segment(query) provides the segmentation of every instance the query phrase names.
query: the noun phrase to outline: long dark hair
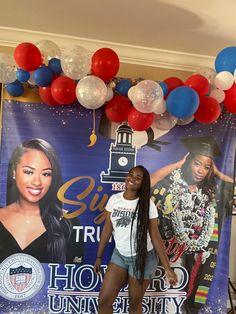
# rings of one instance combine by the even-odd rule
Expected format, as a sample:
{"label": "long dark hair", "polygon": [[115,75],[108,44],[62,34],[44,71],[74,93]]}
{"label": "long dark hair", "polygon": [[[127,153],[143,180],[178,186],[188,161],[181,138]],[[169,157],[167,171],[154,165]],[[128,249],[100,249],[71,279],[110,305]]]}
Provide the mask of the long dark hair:
{"label": "long dark hair", "polygon": [[131,172],[135,168],[137,168],[141,170],[143,174],[142,184],[139,193],[139,199],[136,207],[135,212],[132,218],[131,231],[131,239],[132,237],[132,230],[135,217],[137,217],[137,229],[135,237],[135,249],[136,253],[135,264],[135,269],[140,275],[139,281],[142,283],[144,279],[144,273],[145,265],[147,254],[147,237],[149,222],[150,195],[150,176],[148,170],[141,165],[138,165],[130,170]]}
{"label": "long dark hair", "polygon": [[7,205],[19,201],[19,193],[14,179],[13,178],[13,174],[22,156],[26,153],[29,148],[43,152],[47,156],[52,168],[52,183],[46,195],[39,201],[40,213],[42,220],[47,231],[47,235],[48,239],[47,244],[47,251],[51,262],[66,263],[66,242],[70,235],[71,231],[71,222],[63,218],[63,213],[62,202],[57,197],[57,192],[62,183],[62,179],[61,170],[58,158],[52,146],[44,140],[36,138],[25,142],[18,146],[13,152],[8,165],[7,188]]}
{"label": "long dark hair", "polygon": [[[208,195],[210,201],[214,198],[216,187],[213,170],[213,163],[212,163],[207,176],[202,181],[198,183],[198,187],[201,188],[204,194]],[[196,154],[191,153],[187,156],[186,160],[181,169],[183,174],[183,177],[186,182],[189,183],[191,177],[191,170],[190,172],[191,167],[191,163],[193,159],[198,155]]]}

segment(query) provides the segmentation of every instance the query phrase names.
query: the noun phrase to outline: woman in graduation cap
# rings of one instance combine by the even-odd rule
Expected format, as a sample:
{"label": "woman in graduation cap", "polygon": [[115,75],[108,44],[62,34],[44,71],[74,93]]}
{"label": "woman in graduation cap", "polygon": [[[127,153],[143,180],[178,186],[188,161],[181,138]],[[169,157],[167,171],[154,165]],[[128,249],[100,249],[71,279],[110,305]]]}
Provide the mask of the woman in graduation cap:
{"label": "woman in graduation cap", "polygon": [[[188,153],[183,159],[176,163],[170,164],[162,168],[151,174],[152,198],[159,211],[160,223],[160,229],[162,237],[173,244],[174,243],[175,248],[181,248],[183,253],[179,258],[181,262],[188,271],[189,275],[189,280],[187,288],[187,299],[186,303],[187,313],[197,313],[199,308],[205,304],[209,288],[213,278],[216,263],[220,226],[229,196],[224,196],[221,191],[226,191],[231,192],[232,188],[233,179],[219,171],[214,162],[213,158],[222,154],[214,138],[205,136],[205,137],[186,138],[181,141],[187,149]],[[216,185],[215,178],[218,178],[224,184],[224,189],[220,189]],[[171,256],[172,260],[176,262],[177,256]],[[230,189],[225,188],[228,183]]]}

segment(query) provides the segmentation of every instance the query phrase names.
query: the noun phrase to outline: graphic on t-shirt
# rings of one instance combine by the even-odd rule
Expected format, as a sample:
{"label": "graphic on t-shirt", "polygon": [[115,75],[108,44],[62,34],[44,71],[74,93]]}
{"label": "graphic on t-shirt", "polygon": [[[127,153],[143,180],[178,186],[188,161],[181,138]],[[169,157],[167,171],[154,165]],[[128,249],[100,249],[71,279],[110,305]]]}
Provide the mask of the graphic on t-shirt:
{"label": "graphic on t-shirt", "polygon": [[127,227],[131,222],[131,217],[129,216],[126,216],[122,217],[116,221],[116,227]]}

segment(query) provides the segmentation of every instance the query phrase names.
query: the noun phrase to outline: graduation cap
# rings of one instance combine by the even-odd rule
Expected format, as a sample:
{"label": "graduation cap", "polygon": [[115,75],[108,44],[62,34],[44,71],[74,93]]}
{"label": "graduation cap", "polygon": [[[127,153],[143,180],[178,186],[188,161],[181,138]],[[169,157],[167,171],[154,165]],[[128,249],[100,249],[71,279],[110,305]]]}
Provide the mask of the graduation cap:
{"label": "graduation cap", "polygon": [[204,136],[200,137],[194,137],[184,138],[181,140],[184,145],[190,153],[206,156],[212,159],[213,158],[221,155],[221,151],[217,143],[213,137],[211,136]]}

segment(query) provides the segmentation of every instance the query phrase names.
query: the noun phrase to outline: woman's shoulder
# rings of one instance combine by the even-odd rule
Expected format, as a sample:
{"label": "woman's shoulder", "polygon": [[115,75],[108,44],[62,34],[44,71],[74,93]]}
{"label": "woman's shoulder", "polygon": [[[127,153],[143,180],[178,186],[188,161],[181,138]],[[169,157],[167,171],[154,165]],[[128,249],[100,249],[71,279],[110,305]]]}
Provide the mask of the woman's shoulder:
{"label": "woman's shoulder", "polygon": [[14,206],[15,208],[14,204],[11,204],[5,207],[0,208],[0,222],[3,222],[1,221],[5,220],[10,216],[8,215],[14,212]]}

